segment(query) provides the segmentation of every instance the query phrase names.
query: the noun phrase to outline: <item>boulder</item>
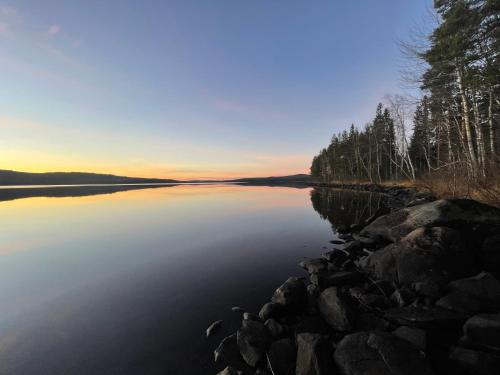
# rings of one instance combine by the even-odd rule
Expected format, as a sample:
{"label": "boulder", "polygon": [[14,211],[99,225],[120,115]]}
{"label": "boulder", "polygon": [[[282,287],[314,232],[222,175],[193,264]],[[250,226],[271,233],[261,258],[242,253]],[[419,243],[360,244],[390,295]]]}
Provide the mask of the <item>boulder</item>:
{"label": "boulder", "polygon": [[402,287],[398,289],[397,289],[392,293],[390,297],[391,301],[397,305],[397,306],[402,307],[408,305],[414,301],[416,296],[415,296],[414,292],[407,287]]}
{"label": "boulder", "polygon": [[333,329],[340,331],[347,331],[351,330],[353,322],[355,318],[355,310],[350,306],[351,305],[339,297],[337,287],[331,287],[324,290],[320,295],[318,299],[318,307],[322,317]]}
{"label": "boulder", "polygon": [[233,312],[243,314],[246,310],[239,306],[233,306],[231,309]]}
{"label": "boulder", "polygon": [[274,319],[267,319],[264,324],[269,334],[273,337],[277,337],[281,335],[284,331],[284,327]]}
{"label": "boulder", "polygon": [[273,374],[278,375],[291,375],[295,374],[296,357],[297,351],[293,342],[290,338],[285,338],[276,341],[272,343],[269,349],[268,353],[269,365],[271,369]]}
{"label": "boulder", "polygon": [[473,314],[477,313],[481,311],[481,301],[475,296],[469,293],[461,291],[455,291],[457,292],[452,292],[444,296],[436,301],[435,305],[446,309],[464,313],[467,314]]}
{"label": "boulder", "polygon": [[357,314],[355,325],[355,331],[387,331],[390,327],[390,323],[376,314],[369,312],[361,312]]}
{"label": "boulder", "polygon": [[420,349],[425,351],[426,347],[426,331],[416,328],[406,326],[402,326],[391,332],[395,335],[410,342]]}
{"label": "boulder", "polygon": [[214,353],[215,363],[222,362],[229,367],[244,371],[249,374],[250,368],[244,360],[240,353],[237,342],[237,334],[233,334],[223,339],[217,348],[215,349]]}
{"label": "boulder", "polygon": [[483,348],[489,350],[495,350],[500,352],[500,314],[478,314],[467,320],[463,328],[464,335],[462,341],[468,345],[479,348]]}
{"label": "boulder", "polygon": [[458,292],[472,296],[479,300],[481,305],[481,310],[496,312],[500,311],[500,282],[491,274],[487,272],[482,272],[477,275],[472,277],[456,280],[451,282],[446,286],[446,290],[451,293]]}
{"label": "boulder", "polygon": [[243,315],[243,319],[246,320],[260,321],[260,317],[257,315],[253,313],[249,312],[244,312]]}
{"label": "boulder", "polygon": [[456,364],[461,370],[469,374],[480,375],[498,375],[500,367],[500,356],[485,352],[457,347],[453,349],[450,355],[450,360]]}
{"label": "boulder", "polygon": [[262,321],[266,321],[267,319],[272,318],[278,317],[281,313],[283,308],[283,306],[279,304],[272,302],[271,302],[264,304],[259,313],[259,316]]}
{"label": "boulder", "polygon": [[317,333],[306,333],[297,334],[297,346],[296,375],[330,375],[334,370],[334,366],[332,358],[332,347],[327,340],[325,336]]}
{"label": "boulder", "polygon": [[303,261],[299,263],[300,266],[305,269],[308,273],[312,274],[319,273],[326,270],[327,268],[327,261],[323,258],[316,258],[314,259],[308,259]]}
{"label": "boulder", "polygon": [[361,269],[376,279],[381,279],[401,285],[409,285],[417,282],[434,283],[441,286],[453,279],[469,274],[473,262],[471,257],[464,247],[459,233],[452,229],[444,227],[434,227],[432,228],[418,228],[413,231],[396,243],[390,245],[363,258],[358,262]]}
{"label": "boulder", "polygon": [[267,348],[267,331],[264,325],[259,322],[251,320],[244,320],[243,325],[237,332],[237,344],[241,355],[248,365],[254,367],[259,363]]}
{"label": "boulder", "polygon": [[500,209],[480,203],[476,201],[467,199],[445,199],[436,201],[402,209],[381,217],[377,219],[363,229],[360,234],[363,236],[393,242],[397,241],[419,227],[429,227],[442,226],[457,229],[475,237],[490,236],[500,232]]}
{"label": "boulder", "polygon": [[360,332],[348,335],[338,344],[334,355],[335,361],[342,374],[349,375],[429,375],[433,373],[427,360],[423,352],[419,350],[416,346],[405,340],[390,333],[382,332]]}
{"label": "boulder", "polygon": [[295,277],[291,277],[275,291],[272,297],[272,302],[289,307],[300,308],[305,306],[307,302],[308,295],[306,286],[303,281],[299,278]]}

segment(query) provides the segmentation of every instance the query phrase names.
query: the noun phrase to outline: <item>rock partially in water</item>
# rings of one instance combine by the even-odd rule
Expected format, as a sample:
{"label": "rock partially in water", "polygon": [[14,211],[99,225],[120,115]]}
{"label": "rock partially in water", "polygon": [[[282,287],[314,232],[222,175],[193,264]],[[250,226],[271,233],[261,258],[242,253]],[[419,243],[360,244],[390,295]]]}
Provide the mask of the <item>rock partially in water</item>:
{"label": "rock partially in water", "polygon": [[483,348],[487,350],[495,350],[500,352],[500,314],[478,314],[467,320],[463,328],[464,335],[462,340],[467,344],[479,348]]}
{"label": "rock partially in water", "polygon": [[237,332],[237,344],[241,355],[248,365],[255,367],[263,357],[267,347],[268,337],[266,328],[262,323],[251,320],[244,320],[243,325]]}
{"label": "rock partially in water", "polygon": [[219,330],[221,326],[223,321],[222,320],[218,320],[214,322],[207,328],[206,333],[206,337],[209,337],[214,334]]}
{"label": "rock partially in water", "polygon": [[275,318],[280,316],[282,312],[283,308],[283,306],[279,304],[273,302],[269,302],[265,304],[264,304],[259,312],[259,316],[262,321],[266,321],[270,318]]}
{"label": "rock partially in water", "polygon": [[269,349],[268,353],[269,365],[271,369],[273,374],[278,375],[291,375],[295,374],[295,370],[296,358],[297,350],[293,342],[290,338],[285,338],[276,341],[272,343]]}
{"label": "rock partially in water", "polygon": [[260,317],[257,315],[253,313],[248,312],[244,312],[246,313],[243,313],[243,320],[247,320],[260,321]]}
{"label": "rock partially in water", "polygon": [[355,310],[350,305],[350,304],[340,298],[337,287],[331,287],[324,290],[320,295],[318,299],[318,307],[322,317],[331,327],[339,331],[347,331],[351,330],[353,322],[355,318]]}
{"label": "rock partially in water", "polygon": [[242,371],[249,372],[250,368],[241,355],[237,342],[237,334],[233,334],[223,339],[217,348],[215,349],[214,354],[215,362],[222,362],[229,367]]}
{"label": "rock partially in water", "polygon": [[308,259],[303,261],[298,264],[303,268],[310,274],[316,274],[325,271],[327,268],[327,262],[325,259],[321,258],[317,258],[313,259]]}
{"label": "rock partially in water", "polygon": [[334,370],[334,366],[332,358],[332,346],[323,335],[316,333],[305,332],[297,335],[297,353],[296,368],[295,375],[326,375],[331,374]]}
{"label": "rock partially in water", "polygon": [[241,307],[237,306],[233,306],[231,309],[233,312],[242,314],[246,312],[246,310]]}
{"label": "rock partially in water", "polygon": [[500,356],[493,354],[481,351],[457,347],[453,349],[450,355],[450,360],[456,364],[461,370],[468,374],[487,375],[498,375],[500,367]]}
{"label": "rock partially in water", "polygon": [[335,361],[342,374],[357,375],[430,375],[433,373],[426,357],[416,346],[401,338],[389,333],[381,332],[360,332],[345,336],[338,346],[334,354]]}
{"label": "rock partially in water", "polygon": [[272,302],[289,307],[296,308],[304,308],[307,302],[308,295],[306,286],[303,281],[299,278],[295,277],[291,277],[275,291],[272,297]]}

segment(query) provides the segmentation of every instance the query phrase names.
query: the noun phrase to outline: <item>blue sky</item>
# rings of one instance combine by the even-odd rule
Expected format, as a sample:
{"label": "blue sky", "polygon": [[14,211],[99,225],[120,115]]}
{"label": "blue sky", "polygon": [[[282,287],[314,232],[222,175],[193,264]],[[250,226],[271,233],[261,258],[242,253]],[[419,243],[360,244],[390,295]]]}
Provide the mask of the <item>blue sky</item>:
{"label": "blue sky", "polygon": [[361,126],[372,118],[377,104],[385,94],[400,92],[399,72],[401,60],[396,41],[407,37],[412,27],[424,23],[432,0],[276,1],[267,0],[245,1],[232,0],[190,1],[101,1],[0,1],[0,127],[1,169],[18,169],[34,171],[59,170],[81,170],[179,178],[207,178],[307,172],[311,157],[328,142],[332,134],[354,123]]}

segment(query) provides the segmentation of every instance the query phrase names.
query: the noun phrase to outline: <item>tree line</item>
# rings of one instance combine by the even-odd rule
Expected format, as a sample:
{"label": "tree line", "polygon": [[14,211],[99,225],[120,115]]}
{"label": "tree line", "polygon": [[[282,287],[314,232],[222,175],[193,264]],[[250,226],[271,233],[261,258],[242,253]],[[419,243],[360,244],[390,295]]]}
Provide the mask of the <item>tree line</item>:
{"label": "tree line", "polygon": [[498,130],[500,119],[500,0],[435,0],[434,5],[438,19],[437,26],[418,43],[402,43],[402,49],[406,56],[412,58],[416,67],[424,69],[414,69],[410,78],[417,83],[421,91],[421,97],[416,101],[407,96],[397,95],[387,97],[385,105],[379,104],[373,120],[360,130],[352,124],[350,129],[334,135],[329,145],[312,159],[311,175],[322,181],[363,180],[374,182],[403,179],[414,179],[424,176],[460,175],[470,180],[491,177],[498,173],[500,155]]}

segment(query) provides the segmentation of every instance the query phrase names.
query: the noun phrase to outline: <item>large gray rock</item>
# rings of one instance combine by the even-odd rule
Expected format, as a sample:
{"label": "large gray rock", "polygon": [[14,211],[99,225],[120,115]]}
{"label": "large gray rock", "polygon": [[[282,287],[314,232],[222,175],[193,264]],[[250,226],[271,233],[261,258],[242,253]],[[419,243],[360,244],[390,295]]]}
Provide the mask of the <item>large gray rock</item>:
{"label": "large gray rock", "polygon": [[464,247],[459,233],[452,229],[444,227],[435,227],[431,228],[420,228],[416,229],[404,237],[398,242],[385,247],[360,260],[359,265],[363,270],[374,278],[396,283],[402,285],[413,284],[417,282],[435,282],[438,286],[442,286],[454,278],[462,277],[470,272],[473,267],[473,258]]}
{"label": "large gray rock", "polygon": [[330,375],[334,370],[334,366],[332,358],[332,347],[323,335],[316,333],[302,333],[297,335],[297,346],[296,375]]}
{"label": "large gray rock", "polygon": [[464,334],[462,341],[471,346],[500,351],[500,314],[478,314],[467,320],[463,328]]}
{"label": "large gray rock", "polygon": [[307,288],[303,281],[296,277],[290,277],[286,282],[276,289],[272,297],[272,302],[289,307],[293,307],[298,308],[305,307],[307,301],[308,295]]}
{"label": "large gray rock", "polygon": [[318,307],[322,317],[333,329],[340,331],[347,331],[351,330],[355,317],[355,311],[348,303],[340,298],[338,294],[338,289],[335,287],[331,287],[324,290],[320,295],[318,299]]}
{"label": "large gray rock", "polygon": [[500,232],[500,209],[477,202],[477,201],[465,199],[445,199],[406,208],[378,218],[373,222],[362,230],[361,235],[367,237],[393,242],[398,240],[419,227],[428,227],[443,226],[453,228],[480,236],[491,235],[496,234]]}
{"label": "large gray rock", "polygon": [[271,369],[273,374],[278,375],[291,375],[295,374],[296,357],[297,351],[292,340],[288,338],[284,338],[276,341],[272,343],[269,349],[268,353],[269,365]]}
{"label": "large gray rock", "polygon": [[342,374],[347,375],[429,375],[433,373],[427,360],[423,352],[419,350],[416,346],[405,340],[392,334],[383,332],[360,332],[345,336],[338,345],[334,355],[335,361]]}
{"label": "large gray rock", "polygon": [[500,282],[492,275],[486,272],[482,272],[477,275],[472,277],[452,281],[446,286],[446,290],[451,293],[459,293],[466,294],[479,301],[480,305],[480,310],[495,312],[500,311]]}
{"label": "large gray rock", "polygon": [[308,259],[303,261],[299,263],[300,266],[305,269],[308,273],[312,274],[319,273],[326,270],[327,268],[327,261],[323,258],[316,258],[314,259]]}
{"label": "large gray rock", "polygon": [[469,349],[462,348],[458,347],[453,349],[450,355],[450,360],[456,364],[459,368],[468,374],[481,375],[498,375],[500,367],[500,356],[485,352]]}
{"label": "large gray rock", "polygon": [[250,366],[255,367],[259,362],[267,349],[268,337],[266,328],[262,323],[251,320],[244,320],[243,325],[237,332],[237,344],[242,357]]}

